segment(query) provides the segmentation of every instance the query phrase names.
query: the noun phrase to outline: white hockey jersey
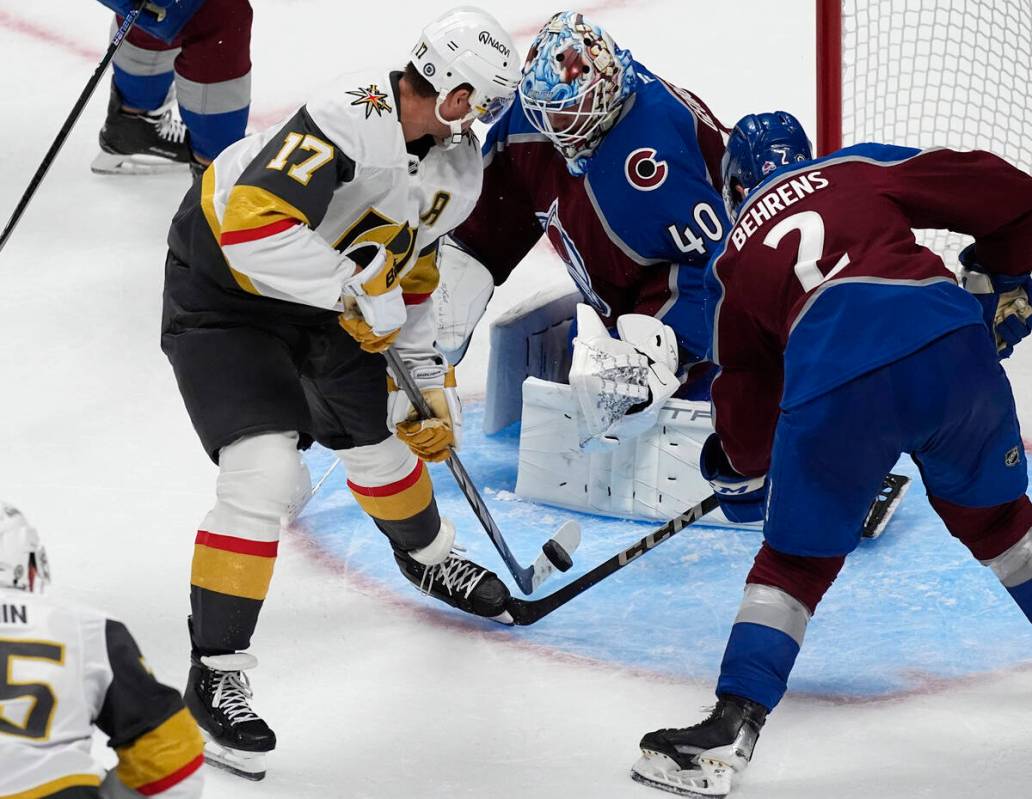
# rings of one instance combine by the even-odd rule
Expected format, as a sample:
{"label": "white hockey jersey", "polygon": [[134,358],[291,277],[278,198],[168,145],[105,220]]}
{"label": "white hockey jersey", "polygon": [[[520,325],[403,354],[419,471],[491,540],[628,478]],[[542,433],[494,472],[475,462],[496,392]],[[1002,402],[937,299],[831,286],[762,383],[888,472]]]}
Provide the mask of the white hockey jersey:
{"label": "white hockey jersey", "polygon": [[203,741],[178,692],[161,684],[150,674],[132,637],[122,624],[93,611],[67,608],[43,596],[20,590],[0,588],[0,799],[41,799],[70,788],[100,786],[105,773],[89,754],[95,726],[108,735],[120,761],[103,794],[130,797],[159,795],[165,799],[195,799],[202,791]]}
{"label": "white hockey jersey", "polygon": [[[379,242],[394,253],[407,307],[423,305],[438,283],[436,255],[438,239],[465,219],[476,203],[482,184],[482,162],[478,143],[472,133],[450,150],[438,145],[432,137],[406,143],[399,115],[398,72],[368,71],[343,75],[283,123],[227,147],[204,174],[200,191],[202,219],[190,194],[173,224],[169,243],[174,254],[194,270],[209,270],[209,277],[225,290],[330,311],[341,311],[341,285],[354,269],[342,252],[362,240]],[[424,313],[409,314],[414,325],[432,342],[433,330]],[[211,232],[202,237],[195,228],[204,224]],[[221,253],[208,248],[213,239]]]}

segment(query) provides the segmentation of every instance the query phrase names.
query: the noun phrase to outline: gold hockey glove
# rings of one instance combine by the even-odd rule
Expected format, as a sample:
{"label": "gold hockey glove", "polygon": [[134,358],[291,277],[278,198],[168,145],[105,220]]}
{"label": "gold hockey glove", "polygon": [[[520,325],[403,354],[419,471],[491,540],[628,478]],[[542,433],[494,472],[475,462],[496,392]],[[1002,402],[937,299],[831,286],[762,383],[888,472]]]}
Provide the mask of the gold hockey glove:
{"label": "gold hockey glove", "polygon": [[[355,263],[356,270],[342,285],[342,297],[347,307],[349,300],[353,300],[359,314],[375,336],[385,336],[398,330],[405,323],[407,315],[403,297],[397,263],[394,254],[378,243],[362,242],[348,248],[343,254]],[[354,318],[354,309],[347,316]]]}
{"label": "gold hockey glove", "polygon": [[449,459],[452,448],[458,448],[461,437],[461,403],[457,394],[454,369],[445,363],[441,363],[433,363],[410,366],[412,378],[421,391],[433,415],[431,419],[421,419],[404,392],[396,383],[393,377],[388,376],[388,426],[417,456],[426,461],[437,462]]}
{"label": "gold hockey glove", "polygon": [[364,319],[354,298],[345,298],[345,311],[339,315],[338,320],[341,327],[353,338],[358,342],[361,349],[371,353],[381,353],[387,350],[397,338],[400,332],[400,328],[391,331],[383,335],[378,335]]}

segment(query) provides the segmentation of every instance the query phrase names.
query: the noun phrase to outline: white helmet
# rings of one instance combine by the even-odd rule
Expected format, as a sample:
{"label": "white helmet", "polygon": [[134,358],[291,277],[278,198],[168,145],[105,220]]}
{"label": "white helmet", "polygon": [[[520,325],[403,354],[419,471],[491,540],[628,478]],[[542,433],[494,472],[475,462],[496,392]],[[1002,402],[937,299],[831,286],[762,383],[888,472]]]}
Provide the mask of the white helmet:
{"label": "white helmet", "polygon": [[36,531],[16,508],[0,502],[0,587],[34,590],[40,590],[50,579],[49,566],[45,551]]}
{"label": "white helmet", "polygon": [[[491,15],[476,7],[464,6],[452,9],[425,27],[418,42],[412,51],[412,62],[416,69],[439,93],[435,110],[438,121],[450,127],[452,144],[461,141],[462,126],[474,118],[490,125],[513,101],[521,73],[520,58],[508,33]],[[450,91],[463,84],[473,86],[470,98],[471,112],[464,118],[452,121],[443,119],[439,110]]]}

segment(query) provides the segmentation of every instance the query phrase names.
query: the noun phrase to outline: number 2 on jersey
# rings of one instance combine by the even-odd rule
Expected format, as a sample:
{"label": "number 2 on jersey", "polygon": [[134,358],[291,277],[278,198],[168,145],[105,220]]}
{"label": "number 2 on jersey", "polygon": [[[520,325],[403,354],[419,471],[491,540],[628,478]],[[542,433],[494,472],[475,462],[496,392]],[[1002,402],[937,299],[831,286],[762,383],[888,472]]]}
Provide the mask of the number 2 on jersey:
{"label": "number 2 on jersey", "polygon": [[294,150],[299,148],[304,151],[315,153],[301,162],[290,167],[287,174],[302,185],[307,185],[315,171],[334,159],[334,149],[332,145],[310,134],[304,135],[292,131],[287,134],[283,145],[275,157],[268,164],[266,168],[281,171],[286,167],[289,159]]}
{"label": "number 2 on jersey", "polygon": [[[13,677],[15,661],[20,659],[49,661],[59,665],[64,664],[64,646],[52,642],[0,639],[0,734],[4,734],[36,740],[47,740],[57,701],[52,687],[45,683],[16,682]],[[11,719],[6,714],[18,699],[18,705],[26,704],[28,709],[21,719]]]}
{"label": "number 2 on jersey", "polygon": [[824,255],[825,227],[821,215],[815,211],[804,211],[786,218],[773,227],[764,239],[763,244],[776,250],[784,237],[794,230],[800,231],[800,241],[794,271],[805,292],[810,292],[842,271],[850,262],[849,255],[845,252],[836,264],[827,274],[823,274],[817,266],[818,262]]}

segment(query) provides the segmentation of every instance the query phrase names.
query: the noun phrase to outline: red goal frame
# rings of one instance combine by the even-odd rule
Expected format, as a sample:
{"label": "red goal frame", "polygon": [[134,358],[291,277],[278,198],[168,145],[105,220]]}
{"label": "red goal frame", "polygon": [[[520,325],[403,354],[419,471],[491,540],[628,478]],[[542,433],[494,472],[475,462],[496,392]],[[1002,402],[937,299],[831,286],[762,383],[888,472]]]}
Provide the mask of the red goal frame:
{"label": "red goal frame", "polygon": [[816,0],[816,39],[817,155],[824,155],[842,147],[842,0]]}

